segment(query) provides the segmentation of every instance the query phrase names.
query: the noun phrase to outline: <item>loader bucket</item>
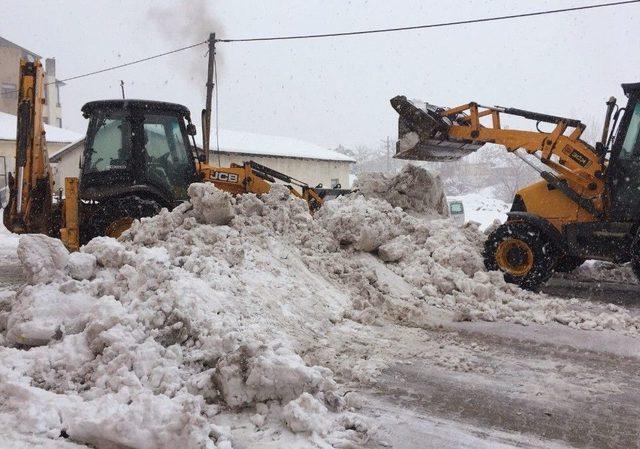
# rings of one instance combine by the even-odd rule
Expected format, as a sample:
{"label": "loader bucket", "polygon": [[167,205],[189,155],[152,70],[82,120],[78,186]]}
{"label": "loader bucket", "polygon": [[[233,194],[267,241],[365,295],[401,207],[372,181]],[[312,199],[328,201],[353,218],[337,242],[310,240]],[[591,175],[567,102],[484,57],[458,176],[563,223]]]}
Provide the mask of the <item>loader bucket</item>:
{"label": "loader bucket", "polygon": [[436,106],[425,103],[413,102],[402,96],[397,96],[390,100],[392,107],[399,113],[398,134],[395,158],[399,159],[440,162],[457,160],[477,150],[481,145],[449,138],[447,132],[452,123],[449,119],[440,115],[438,111],[443,110]]}

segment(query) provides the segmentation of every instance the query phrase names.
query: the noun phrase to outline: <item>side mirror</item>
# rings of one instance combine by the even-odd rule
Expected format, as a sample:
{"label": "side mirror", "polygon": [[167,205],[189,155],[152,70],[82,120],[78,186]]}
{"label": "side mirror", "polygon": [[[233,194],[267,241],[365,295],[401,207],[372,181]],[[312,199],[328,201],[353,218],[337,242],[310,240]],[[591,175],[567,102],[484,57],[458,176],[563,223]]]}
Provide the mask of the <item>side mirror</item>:
{"label": "side mirror", "polygon": [[206,160],[206,158],[204,154],[198,154],[197,158],[200,163],[204,163]]}
{"label": "side mirror", "polygon": [[193,123],[189,123],[186,128],[187,132],[187,134],[191,136],[195,136],[197,134],[197,130],[195,125]]}

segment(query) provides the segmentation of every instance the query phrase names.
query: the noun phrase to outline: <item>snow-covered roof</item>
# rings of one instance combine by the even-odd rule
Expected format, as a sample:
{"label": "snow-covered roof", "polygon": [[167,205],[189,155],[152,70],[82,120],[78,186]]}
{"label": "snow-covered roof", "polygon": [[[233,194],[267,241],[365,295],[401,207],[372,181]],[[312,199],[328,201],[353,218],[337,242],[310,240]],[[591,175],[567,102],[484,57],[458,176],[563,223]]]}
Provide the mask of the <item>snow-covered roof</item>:
{"label": "snow-covered roof", "polygon": [[[82,138],[82,134],[72,131],[45,124],[46,140],[48,142],[63,143],[74,142]],[[0,112],[0,140],[10,140],[12,141],[16,139],[17,125],[17,117],[11,114]]]}
{"label": "snow-covered roof", "polygon": [[60,148],[53,153],[49,153],[49,158],[50,162],[55,163],[59,163],[63,155],[76,148],[84,144],[85,137],[84,136]]}
{"label": "snow-covered roof", "polygon": [[[353,158],[332,150],[326,149],[318,145],[293,138],[219,129],[220,152],[250,155],[285,157],[334,161],[355,162]],[[68,145],[62,148],[50,157],[53,162],[57,162],[68,151],[76,147],[82,139],[75,139]],[[212,151],[217,149],[215,135],[213,133],[210,145]],[[201,136],[197,135],[195,140],[198,146],[202,147]]]}
{"label": "snow-covered roof", "polygon": [[[219,129],[219,144],[221,152],[266,156],[273,156],[350,162],[356,162],[353,158],[318,145],[293,138],[287,137],[257,134],[241,131],[236,131],[225,129]],[[213,131],[210,143],[210,149],[216,149],[216,141],[215,134]],[[201,146],[201,136],[198,143]]]}

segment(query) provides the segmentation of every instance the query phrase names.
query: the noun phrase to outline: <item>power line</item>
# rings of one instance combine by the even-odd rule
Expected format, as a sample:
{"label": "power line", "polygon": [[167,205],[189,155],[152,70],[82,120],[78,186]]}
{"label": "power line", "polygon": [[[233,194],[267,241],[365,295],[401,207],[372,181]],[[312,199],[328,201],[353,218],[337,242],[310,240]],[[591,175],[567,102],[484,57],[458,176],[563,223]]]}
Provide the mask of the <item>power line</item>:
{"label": "power line", "polygon": [[490,22],[545,15],[571,12],[631,4],[636,3],[640,3],[640,0],[626,0],[609,3],[605,3],[550,10],[508,15],[456,21],[414,26],[367,30],[346,32],[303,35],[281,36],[229,39],[219,39],[216,41],[229,43],[238,42],[250,42],[265,41],[288,40],[335,37],[383,33],[414,30],[470,24]]}
{"label": "power line", "polygon": [[[248,38],[232,39],[216,39],[216,42],[228,43],[303,39],[336,37],[394,32],[462,25],[514,19],[578,11],[640,3],[640,0],[624,0],[615,2],[580,6],[574,7],[517,14],[447,22],[413,26],[379,29],[334,33],[303,35],[281,36]],[[44,85],[50,85],[59,82],[66,82],[110,71],[137,64],[207,44],[208,40],[125,63],[108,67],[90,72],[47,83]],[[18,90],[1,92],[5,95],[18,92]]]}
{"label": "power line", "polygon": [[[67,78],[66,79],[58,80],[60,82],[65,82],[94,75],[121,68],[144,62],[179,52],[199,46],[208,43],[208,40],[194,44],[158,54],[144,58],[113,66],[91,72]],[[53,82],[47,83],[52,84]]]}
{"label": "power line", "polygon": [[[90,76],[110,71],[129,66],[144,62],[165,56],[186,50],[208,43],[209,40],[172,50],[140,59],[94,71],[74,76],[59,80],[52,81],[44,84],[46,86],[62,82],[66,82]],[[16,90],[6,91],[1,92],[5,95],[20,92],[17,88]]]}

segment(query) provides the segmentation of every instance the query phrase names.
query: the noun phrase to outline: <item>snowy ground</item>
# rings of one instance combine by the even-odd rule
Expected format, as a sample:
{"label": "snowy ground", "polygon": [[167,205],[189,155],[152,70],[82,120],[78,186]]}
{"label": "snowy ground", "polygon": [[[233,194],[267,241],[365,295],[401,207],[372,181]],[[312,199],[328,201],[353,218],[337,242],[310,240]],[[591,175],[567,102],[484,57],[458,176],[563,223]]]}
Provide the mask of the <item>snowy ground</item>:
{"label": "snowy ground", "polygon": [[480,192],[457,196],[449,196],[446,198],[450,201],[455,200],[462,201],[465,213],[465,220],[468,222],[475,222],[479,224],[481,230],[486,230],[496,219],[502,223],[507,219],[506,213],[510,210],[511,205],[504,202],[491,196],[491,188],[484,188]]}
{"label": "snowy ground", "polygon": [[[503,282],[499,273],[485,273],[479,253],[483,236],[474,225],[460,228],[438,217],[447,205],[438,185],[423,172],[413,172],[392,179],[371,178],[366,194],[335,199],[311,219],[303,204],[279,188],[260,199],[249,195],[234,200],[210,186],[193,185],[190,204],[139,223],[120,241],[97,239],[72,256],[50,238],[25,237],[17,250],[27,273],[21,276],[16,256],[16,238],[2,233],[0,277],[4,291],[0,305],[0,447],[192,448],[255,448],[303,447],[494,448],[639,447],[640,320],[636,304],[614,305],[614,293],[599,301],[527,293]],[[406,196],[403,185],[418,178],[424,195]]]}

